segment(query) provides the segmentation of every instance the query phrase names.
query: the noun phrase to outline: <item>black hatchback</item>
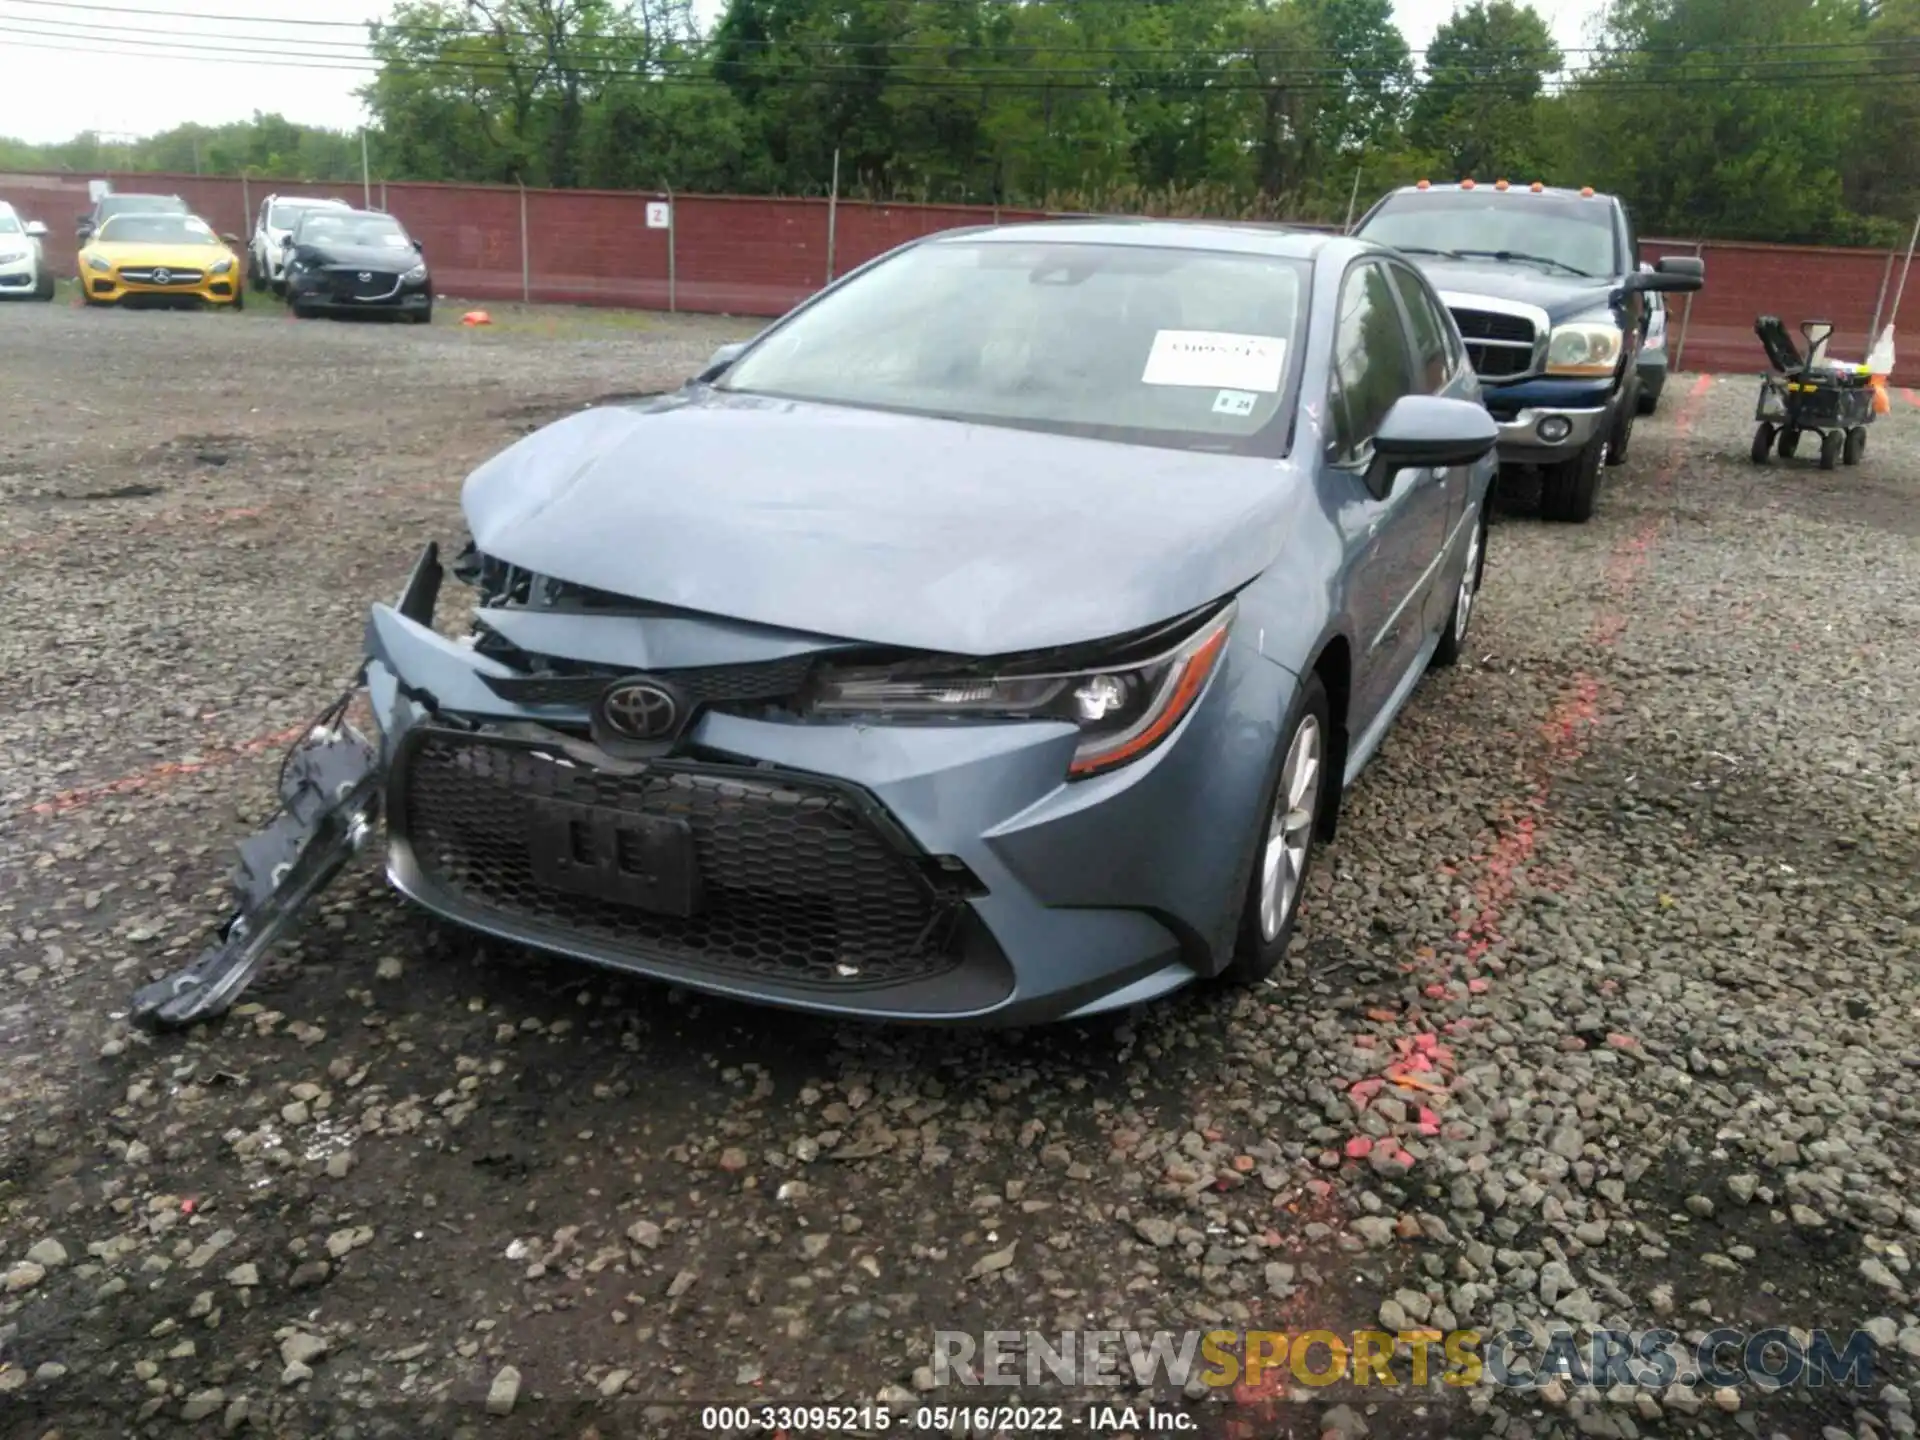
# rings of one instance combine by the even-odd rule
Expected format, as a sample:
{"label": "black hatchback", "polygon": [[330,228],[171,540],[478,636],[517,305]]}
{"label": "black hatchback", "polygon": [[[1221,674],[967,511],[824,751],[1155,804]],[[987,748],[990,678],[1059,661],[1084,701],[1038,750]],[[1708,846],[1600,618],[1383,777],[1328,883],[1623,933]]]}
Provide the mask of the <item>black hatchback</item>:
{"label": "black hatchback", "polygon": [[401,314],[414,323],[428,323],[432,310],[431,278],[419,241],[412,239],[396,218],[384,212],[312,209],[302,214],[286,241],[285,294],[293,314],[300,319],[327,312],[372,311]]}

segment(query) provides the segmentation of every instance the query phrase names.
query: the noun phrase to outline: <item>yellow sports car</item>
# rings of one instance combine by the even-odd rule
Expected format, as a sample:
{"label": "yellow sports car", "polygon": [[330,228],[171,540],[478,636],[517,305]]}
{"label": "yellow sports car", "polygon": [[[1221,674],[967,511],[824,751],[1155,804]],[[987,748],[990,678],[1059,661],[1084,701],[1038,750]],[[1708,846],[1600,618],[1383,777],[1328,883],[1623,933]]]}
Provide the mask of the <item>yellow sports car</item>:
{"label": "yellow sports car", "polygon": [[239,309],[244,306],[244,275],[236,252],[198,216],[169,213],[124,213],[107,218],[78,255],[83,299],[90,305],[114,304],[130,298],[192,300]]}

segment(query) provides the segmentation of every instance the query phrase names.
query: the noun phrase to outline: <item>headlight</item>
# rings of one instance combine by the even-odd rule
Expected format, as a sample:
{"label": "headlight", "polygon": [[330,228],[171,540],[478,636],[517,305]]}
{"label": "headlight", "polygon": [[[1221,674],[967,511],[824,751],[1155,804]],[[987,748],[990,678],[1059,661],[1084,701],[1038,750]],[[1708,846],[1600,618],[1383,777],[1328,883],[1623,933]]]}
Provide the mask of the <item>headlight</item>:
{"label": "headlight", "polygon": [[817,685],[811,708],[818,714],[874,716],[884,718],[950,718],[1056,720],[1076,725],[1083,733],[1069,766],[1069,778],[1083,778],[1131,761],[1156,746],[1192,708],[1223,652],[1236,607],[1230,603],[1185,638],[1155,652],[1072,670],[1032,669],[1011,662],[997,672],[931,674],[913,665],[829,671]]}
{"label": "headlight", "polygon": [[1622,353],[1622,332],[1615,324],[1603,321],[1577,321],[1555,327],[1551,333],[1548,346],[1546,368],[1548,374],[1591,376],[1611,375]]}
{"label": "headlight", "polygon": [[8,250],[0,252],[0,264],[11,264],[27,258],[27,251]]}
{"label": "headlight", "polygon": [[231,271],[234,265],[234,261],[230,258],[219,261],[212,266],[210,271],[211,275],[224,275]]}
{"label": "headlight", "polygon": [[107,272],[111,268],[108,262],[99,256],[90,254],[87,258],[89,268],[101,272]]}
{"label": "headlight", "polygon": [[402,275],[402,281],[410,283],[423,281],[427,278],[428,272],[425,263],[418,263]]}

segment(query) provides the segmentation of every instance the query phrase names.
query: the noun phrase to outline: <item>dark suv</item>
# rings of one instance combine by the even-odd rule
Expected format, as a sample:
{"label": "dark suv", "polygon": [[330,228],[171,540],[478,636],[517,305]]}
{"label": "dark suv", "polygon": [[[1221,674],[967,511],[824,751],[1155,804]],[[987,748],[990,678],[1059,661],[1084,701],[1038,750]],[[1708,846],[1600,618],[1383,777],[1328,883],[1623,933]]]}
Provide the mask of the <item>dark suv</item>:
{"label": "dark suv", "polygon": [[109,192],[98,199],[90,211],[77,217],[76,236],[79,246],[84,247],[107,219],[119,214],[136,213],[190,214],[188,204],[178,195]]}
{"label": "dark suv", "polygon": [[1632,224],[1621,200],[1591,191],[1464,181],[1457,184],[1405,186],[1381,199],[1355,227],[1358,235],[1396,248],[1420,266],[1454,315],[1482,384],[1484,402],[1500,426],[1499,461],[1541,469],[1541,511],[1549,519],[1582,522],[1593,513],[1603,465],[1624,462],[1639,401],[1638,354],[1650,319],[1646,293],[1698,290],[1705,268],[1695,257],[1670,257],[1642,270]]}

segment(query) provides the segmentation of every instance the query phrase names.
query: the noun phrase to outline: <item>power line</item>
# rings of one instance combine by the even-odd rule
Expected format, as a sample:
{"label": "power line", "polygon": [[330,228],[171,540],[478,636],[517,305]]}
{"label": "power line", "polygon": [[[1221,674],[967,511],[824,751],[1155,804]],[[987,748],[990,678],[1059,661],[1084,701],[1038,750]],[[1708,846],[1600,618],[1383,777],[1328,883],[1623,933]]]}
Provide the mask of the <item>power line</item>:
{"label": "power line", "polygon": [[[74,44],[23,38],[9,42],[24,48],[80,54],[111,54],[119,57],[319,70],[377,76],[383,68],[374,60],[302,59],[271,51],[184,48],[175,43],[164,53],[156,53],[157,44],[127,41]],[[1587,88],[1605,93],[1671,93],[1677,88],[1750,89],[1813,84],[1846,77],[1851,89],[1875,92],[1903,88],[1920,80],[1919,68],[1863,77],[1852,71],[1794,81],[1763,77],[1699,78],[1686,82],[1622,80],[1600,82]],[[976,76],[931,81],[889,77],[896,88],[976,95],[1015,90],[1033,96],[1046,89],[1068,93],[1105,92],[1124,99],[1134,89],[1104,74],[1077,79],[1051,71],[1044,80],[1009,79],[992,71]],[[1202,100],[1210,96],[1283,90],[1303,98],[1347,93],[1346,87],[1329,82],[1298,83],[1246,77],[1153,85],[1154,93],[1169,92]],[[720,76],[696,72],[649,73],[641,70],[605,71],[597,77],[618,88],[649,87],[685,88],[724,84]],[[818,83],[803,77],[768,80],[769,88],[803,88]],[[446,61],[421,67],[471,75],[477,66]],[[1441,89],[1479,89],[1477,82],[1468,81]],[[0,24],[0,33],[20,34]],[[101,50],[101,43],[123,48]]]}
{"label": "power line", "polygon": [[[262,63],[380,74],[387,62],[361,48],[347,55],[285,46],[260,47],[263,37],[207,33],[179,39],[163,38],[174,32],[151,31],[139,36],[84,22],[33,19],[0,24],[0,33],[42,40],[70,40],[121,47],[104,52],[186,61],[241,56]],[[897,85],[952,90],[991,89],[1128,90],[1139,82],[1113,71],[1015,65],[991,55],[977,55],[972,64],[916,64],[896,61],[809,63],[805,74],[795,77],[748,72],[744,77],[770,84],[805,83],[820,75],[880,76]],[[1862,80],[1857,61],[1837,60],[1696,63],[1678,75],[1659,77],[1588,72],[1563,83],[1563,88],[1619,90],[1632,87],[1739,86],[1756,84],[1806,86],[1841,80],[1857,86]],[[1178,93],[1285,87],[1293,92],[1344,91],[1364,82],[1391,83],[1405,78],[1398,70],[1284,65],[1248,75],[1249,51],[1218,52],[1243,67],[1220,75],[1154,79],[1150,88]],[[625,62],[616,57],[562,52],[557,58],[585,80],[660,80],[672,77],[714,82],[708,56],[660,56]],[[516,76],[524,69],[509,60],[441,55],[410,57],[399,63],[410,71]],[[1443,93],[1506,78],[1505,67],[1449,67],[1442,76],[1430,77],[1423,88]],[[1915,72],[1905,69],[1871,72],[1874,80],[1915,78]],[[300,46],[327,45],[335,50],[352,42],[306,40]]]}
{"label": "power line", "polygon": [[[184,20],[260,26],[379,31],[384,34],[546,40],[544,32],[515,27],[442,26],[406,22],[329,20],[305,17],[277,18],[96,3],[80,0],[13,0],[14,4],[49,10],[139,16],[143,21]],[[1837,41],[1746,41],[1691,45],[1521,47],[1504,54],[1528,60],[1550,56],[1594,55],[1609,59],[1671,57],[1683,59],[1698,55],[1832,52],[1839,50],[1879,51],[1887,46],[1916,42],[1862,38]],[[1240,53],[1239,47],[1100,47],[1024,45],[1012,42],[1008,48],[1063,54],[1165,54],[1186,57],[1225,56]],[[762,48],[831,50],[850,45],[875,44],[898,50],[914,42],[770,39],[729,41],[734,45]],[[978,4],[986,11],[1024,8],[1029,0],[941,0],[941,3]],[[1289,45],[1290,53],[1339,55],[1336,46]],[[962,47],[942,42],[919,42],[923,49],[945,51]],[[1101,0],[1113,4],[1150,4],[1155,0]],[[45,18],[45,24],[85,24]],[[266,39],[271,37],[246,36],[229,38]],[[335,46],[358,42],[330,41]],[[936,0],[913,0],[928,5]]]}

